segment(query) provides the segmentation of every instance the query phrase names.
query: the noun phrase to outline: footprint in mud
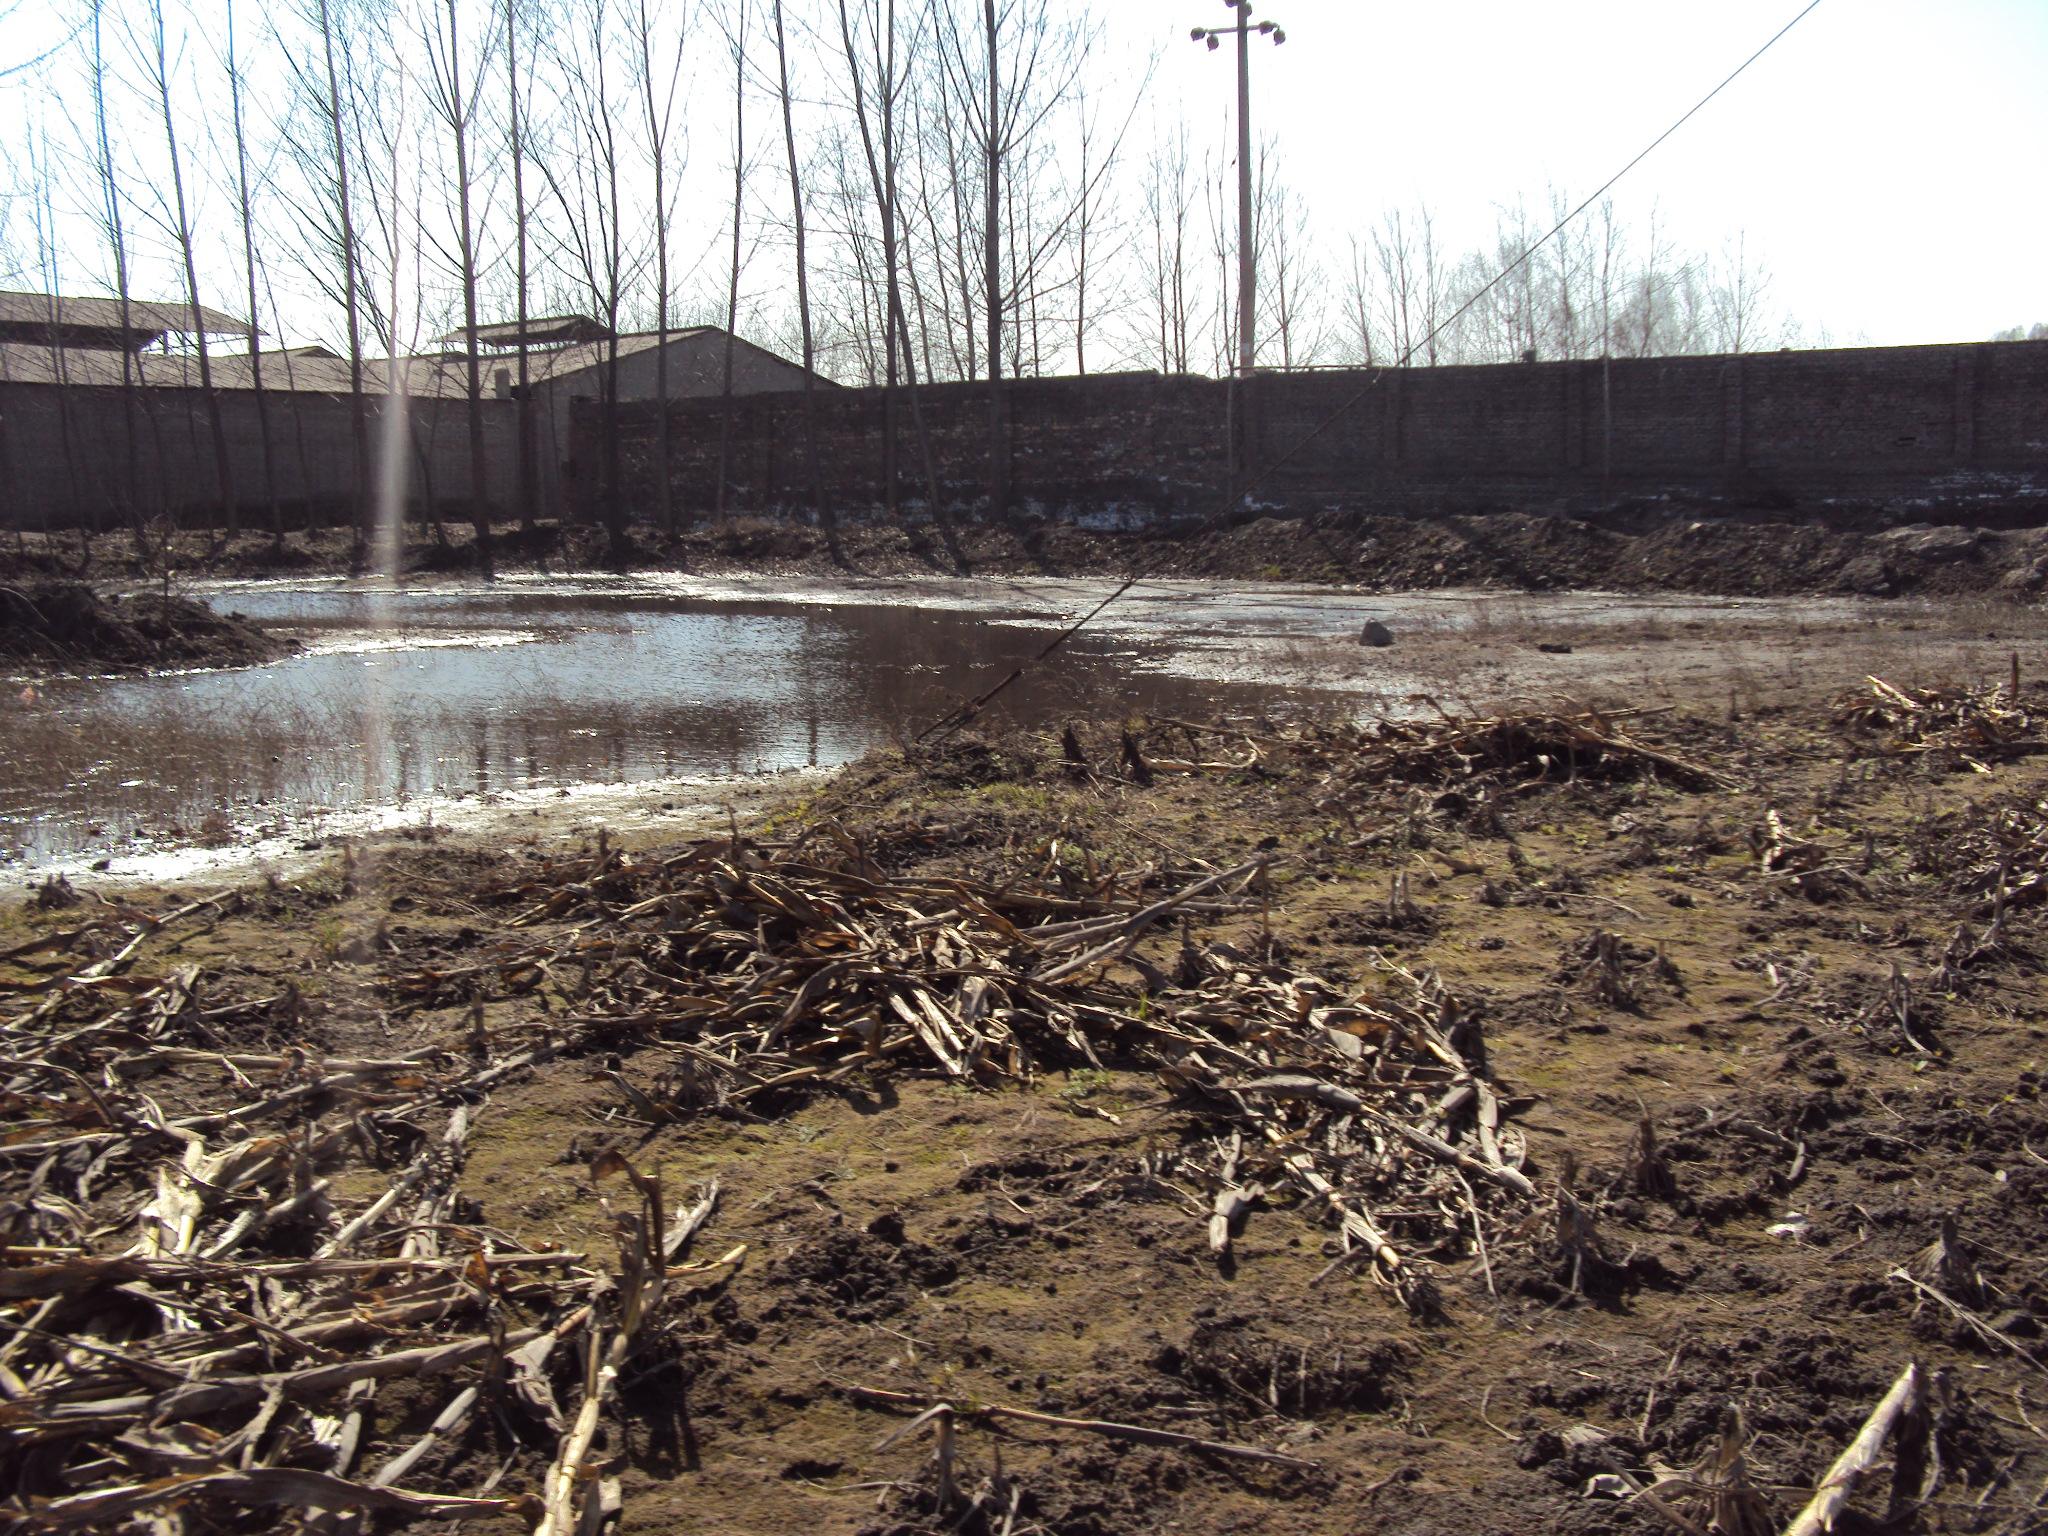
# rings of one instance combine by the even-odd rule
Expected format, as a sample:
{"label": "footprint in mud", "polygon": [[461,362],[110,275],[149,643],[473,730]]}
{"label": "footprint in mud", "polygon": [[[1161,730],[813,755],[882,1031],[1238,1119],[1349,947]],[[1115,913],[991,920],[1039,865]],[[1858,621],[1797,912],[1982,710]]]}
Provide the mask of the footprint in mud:
{"label": "footprint in mud", "polygon": [[900,1216],[889,1214],[878,1218],[863,1231],[835,1225],[770,1266],[768,1278],[779,1294],[763,1319],[829,1314],[857,1323],[894,1315],[910,1304],[916,1291],[948,1283],[959,1275],[953,1259],[906,1236]]}
{"label": "footprint in mud", "polygon": [[1229,1313],[1195,1322],[1182,1344],[1164,1346],[1153,1359],[1153,1366],[1229,1409],[1311,1418],[1337,1413],[1377,1411],[1387,1406],[1413,1358],[1413,1349],[1397,1338],[1293,1329],[1246,1314]]}

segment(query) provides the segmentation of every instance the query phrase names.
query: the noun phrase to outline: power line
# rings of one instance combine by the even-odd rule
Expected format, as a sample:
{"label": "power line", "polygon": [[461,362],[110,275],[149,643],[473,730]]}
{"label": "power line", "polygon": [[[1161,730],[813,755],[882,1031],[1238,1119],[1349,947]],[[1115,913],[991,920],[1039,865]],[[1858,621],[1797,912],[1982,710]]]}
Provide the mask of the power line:
{"label": "power line", "polygon": [[[1823,2],[1812,0],[1692,106],[1589,195],[1421,339],[1413,343],[1394,366],[1405,369],[1414,356],[1465,315],[1492,290],[1522,266],[1572,222],[1731,85]],[[1075,635],[1152,573],[1143,565],[1092,608],[1050,640],[1038,653],[1013,669],[997,683],[930,726],[915,739],[920,742],[935,735],[947,736],[968,724],[1008,688],[1057,652]],[[1265,463],[1194,531],[1198,537],[1260,484],[1276,469],[1289,461],[1353,409],[1380,384],[1388,370],[1380,369],[1283,453]]]}
{"label": "power line", "polygon": [[[1406,367],[1416,355],[1470,311],[1483,298],[1522,266],[1714,99],[1819,5],[1822,0],[1812,0],[1794,17],[1710,91],[1536,241],[1504,267],[1453,312],[1405,352],[1395,367]],[[1269,472],[1291,459],[1377,387],[1385,372],[1381,370],[1340,404],[1337,408],[1282,454],[1262,466],[1250,483],[1257,484]]]}

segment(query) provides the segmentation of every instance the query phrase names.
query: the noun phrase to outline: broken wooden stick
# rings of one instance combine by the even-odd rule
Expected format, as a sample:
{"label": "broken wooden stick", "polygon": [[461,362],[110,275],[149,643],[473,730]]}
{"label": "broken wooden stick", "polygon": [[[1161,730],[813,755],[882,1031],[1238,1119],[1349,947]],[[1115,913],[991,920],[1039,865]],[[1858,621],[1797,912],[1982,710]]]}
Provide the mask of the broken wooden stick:
{"label": "broken wooden stick", "polygon": [[1863,1477],[1869,1471],[1902,1415],[1922,1411],[1925,1383],[1917,1364],[1909,1362],[1853,1439],[1832,1464],[1807,1505],[1787,1527],[1783,1536],[1819,1536],[1834,1529],[1837,1517]]}
{"label": "broken wooden stick", "polygon": [[244,1470],[178,1474],[141,1483],[97,1489],[52,1500],[34,1507],[28,1523],[51,1529],[70,1529],[119,1521],[152,1506],[208,1493],[243,1505],[281,1505],[320,1508],[354,1507],[417,1516],[443,1517],[528,1511],[534,1502],[530,1495],[496,1498],[457,1497],[362,1484],[317,1471],[286,1467],[257,1467]]}
{"label": "broken wooden stick", "polygon": [[[602,1412],[616,1390],[618,1380],[640,1326],[661,1301],[666,1274],[663,1204],[659,1177],[643,1175],[619,1153],[608,1150],[592,1163],[593,1180],[624,1172],[640,1196],[635,1209],[618,1217],[621,1235],[619,1320],[607,1341],[596,1328],[587,1337],[582,1403],[561,1442],[544,1482],[544,1510],[533,1536],[569,1536],[583,1527],[591,1500],[604,1494],[588,1463]],[[707,1217],[714,1201],[707,1197],[703,1208]]]}
{"label": "broken wooden stick", "polygon": [[1360,1096],[1334,1084],[1300,1074],[1278,1074],[1238,1086],[1240,1091],[1309,1100],[1341,1113],[1356,1114],[1393,1133],[1433,1157],[1495,1183],[1526,1199],[1535,1197],[1535,1185],[1525,1175],[1504,1165],[1491,1164],[1451,1146],[1441,1139],[1368,1106]]}

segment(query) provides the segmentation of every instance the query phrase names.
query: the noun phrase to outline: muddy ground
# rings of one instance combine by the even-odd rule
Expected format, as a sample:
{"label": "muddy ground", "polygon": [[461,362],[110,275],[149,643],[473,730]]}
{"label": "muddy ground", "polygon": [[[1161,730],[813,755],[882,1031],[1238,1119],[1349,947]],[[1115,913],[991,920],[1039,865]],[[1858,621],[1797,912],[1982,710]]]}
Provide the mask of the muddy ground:
{"label": "muddy ground", "polygon": [[207,604],[169,592],[147,591],[124,595],[105,594],[83,581],[41,578],[0,586],[0,664],[33,664],[73,671],[128,671],[186,666],[218,667],[248,665],[276,658],[296,648],[294,641],[233,614],[219,614]]}
{"label": "muddy ground", "polygon": [[[1595,520],[1514,513],[1429,518],[1264,516],[1144,533],[1102,533],[1048,521],[1026,531],[963,525],[958,544],[969,572],[980,575],[1151,575],[1344,584],[1375,590],[1475,587],[1544,591],[1580,588],[1725,594],[1982,595],[2026,601],[2048,589],[2048,528],[1830,522],[1825,516],[1661,506]],[[959,572],[943,541],[929,529],[865,524],[848,527],[836,562],[821,531],[800,523],[749,517],[719,527],[701,526],[672,541],[639,529],[634,566],[724,574],[900,576]],[[284,575],[350,571],[353,546],[345,530],[291,533],[281,548],[257,532],[226,541],[196,531],[172,540],[169,559],[181,575]],[[105,580],[150,579],[161,566],[160,552],[143,564],[126,536],[66,536],[23,535],[0,552],[0,572],[67,572]],[[608,556],[596,529],[543,525],[530,533],[501,529],[495,559],[505,569],[597,570]],[[445,542],[410,528],[401,559],[409,572],[460,572],[474,567],[468,533],[450,525]]]}
{"label": "muddy ground", "polygon": [[[1125,1060],[982,1089],[915,1069],[637,1127],[618,1079],[645,1085],[678,1068],[670,1048],[642,1043],[512,1076],[483,1102],[458,1176],[463,1220],[515,1243],[613,1256],[591,1158],[617,1148],[680,1195],[715,1177],[724,1189],[698,1254],[748,1245],[738,1274],[673,1301],[630,1358],[598,1440],[633,1532],[779,1532],[1618,1532],[1680,1529],[1618,1491],[1706,1456],[1732,1407],[1746,1423],[1748,1482],[1768,1530],[1787,1521],[1908,1359],[1935,1373],[1937,1471],[1887,1523],[1881,1474],[1838,1529],[2023,1533],[2048,1524],[2048,1115],[2039,1100],[2048,1033],[2043,904],[2015,898],[1992,927],[1986,892],[2013,888],[2048,855],[2048,693],[2030,649],[2004,748],[1896,751],[1848,657],[1762,695],[1705,677],[1627,728],[1658,751],[1726,773],[1734,787],[1683,787],[1672,774],[1534,764],[1516,793],[1479,800],[1451,782],[1383,782],[1337,805],[1312,770],[1161,772],[1141,784],[1112,721],[1075,722],[1085,775],[1050,738],[957,738],[935,752],[878,755],[754,820],[770,841],[830,826],[895,879],[993,881],[1277,857],[1272,905],[1148,940],[1134,961],[1166,969],[1195,940],[1351,988],[1385,986],[1391,965],[1435,978],[1477,1018],[1531,1177],[1572,1192],[1598,1229],[1594,1272],[1561,1263],[1543,1227],[1505,1223],[1423,1255],[1443,1305],[1420,1317],[1338,1249],[1324,1213],[1281,1189],[1255,1200],[1226,1264],[1208,1250],[1209,1206],[1171,1172],[1208,1134],[1203,1116]],[[548,991],[426,1008],[399,1003],[393,977],[485,959],[516,939],[606,931],[604,904],[535,919],[530,880],[559,849],[417,836],[248,892],[237,911],[149,939],[139,969],[198,966],[208,1002],[293,994],[293,1014],[252,1014],[220,1048],[373,1055],[546,1018]],[[960,1427],[957,1476],[980,1510],[937,1514],[928,1438],[880,1443],[908,1417],[861,1402],[856,1385],[1174,1430],[1314,1461],[1311,1471],[1024,1425]],[[411,1470],[409,1488],[535,1490],[553,1444],[494,1413]],[[364,1462],[410,1443],[444,1401],[430,1383],[369,1425]],[[1238,760],[1228,742],[1155,721],[1133,733],[1141,757]],[[80,922],[80,908],[60,892],[9,906],[0,948]],[[1956,673],[1877,646],[1864,660],[1902,686],[1955,683]],[[336,1192],[354,1211],[391,1177],[367,1169]],[[162,912],[196,892],[122,894],[119,900]],[[1903,1268],[1966,1306],[1956,1315],[1894,1274]],[[1430,1232],[1434,1212],[1381,1213],[1399,1232]],[[1952,1221],[1948,1258],[1925,1256]]]}

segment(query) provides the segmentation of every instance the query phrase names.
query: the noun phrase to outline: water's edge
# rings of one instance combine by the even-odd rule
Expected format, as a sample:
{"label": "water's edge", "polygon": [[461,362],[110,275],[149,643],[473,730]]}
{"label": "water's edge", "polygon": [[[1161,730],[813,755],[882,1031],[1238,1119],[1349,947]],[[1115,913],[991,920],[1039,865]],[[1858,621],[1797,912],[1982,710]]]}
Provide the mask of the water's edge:
{"label": "water's edge", "polygon": [[[0,696],[0,866],[20,874],[169,879],[237,864],[269,866],[317,853],[320,843],[382,829],[517,817],[536,823],[606,802],[705,806],[787,771],[826,771],[911,732],[1038,653],[1047,638],[1110,591],[1109,582],[1048,579],[815,582],[712,579],[673,575],[399,583],[338,579],[209,582],[193,594],[304,639],[304,651],[254,668],[118,679],[63,679]],[[1710,636],[1753,621],[1855,621],[1855,602],[1464,593],[1370,594],[1325,589],[1176,582],[1143,584],[1004,696],[1002,721],[1039,725],[1085,715],[1255,715],[1386,707],[1482,688],[1498,693],[1563,674],[1572,664],[1536,651],[1531,634],[1686,630]],[[1355,640],[1368,617],[1391,624],[1400,645],[1367,652]]]}

